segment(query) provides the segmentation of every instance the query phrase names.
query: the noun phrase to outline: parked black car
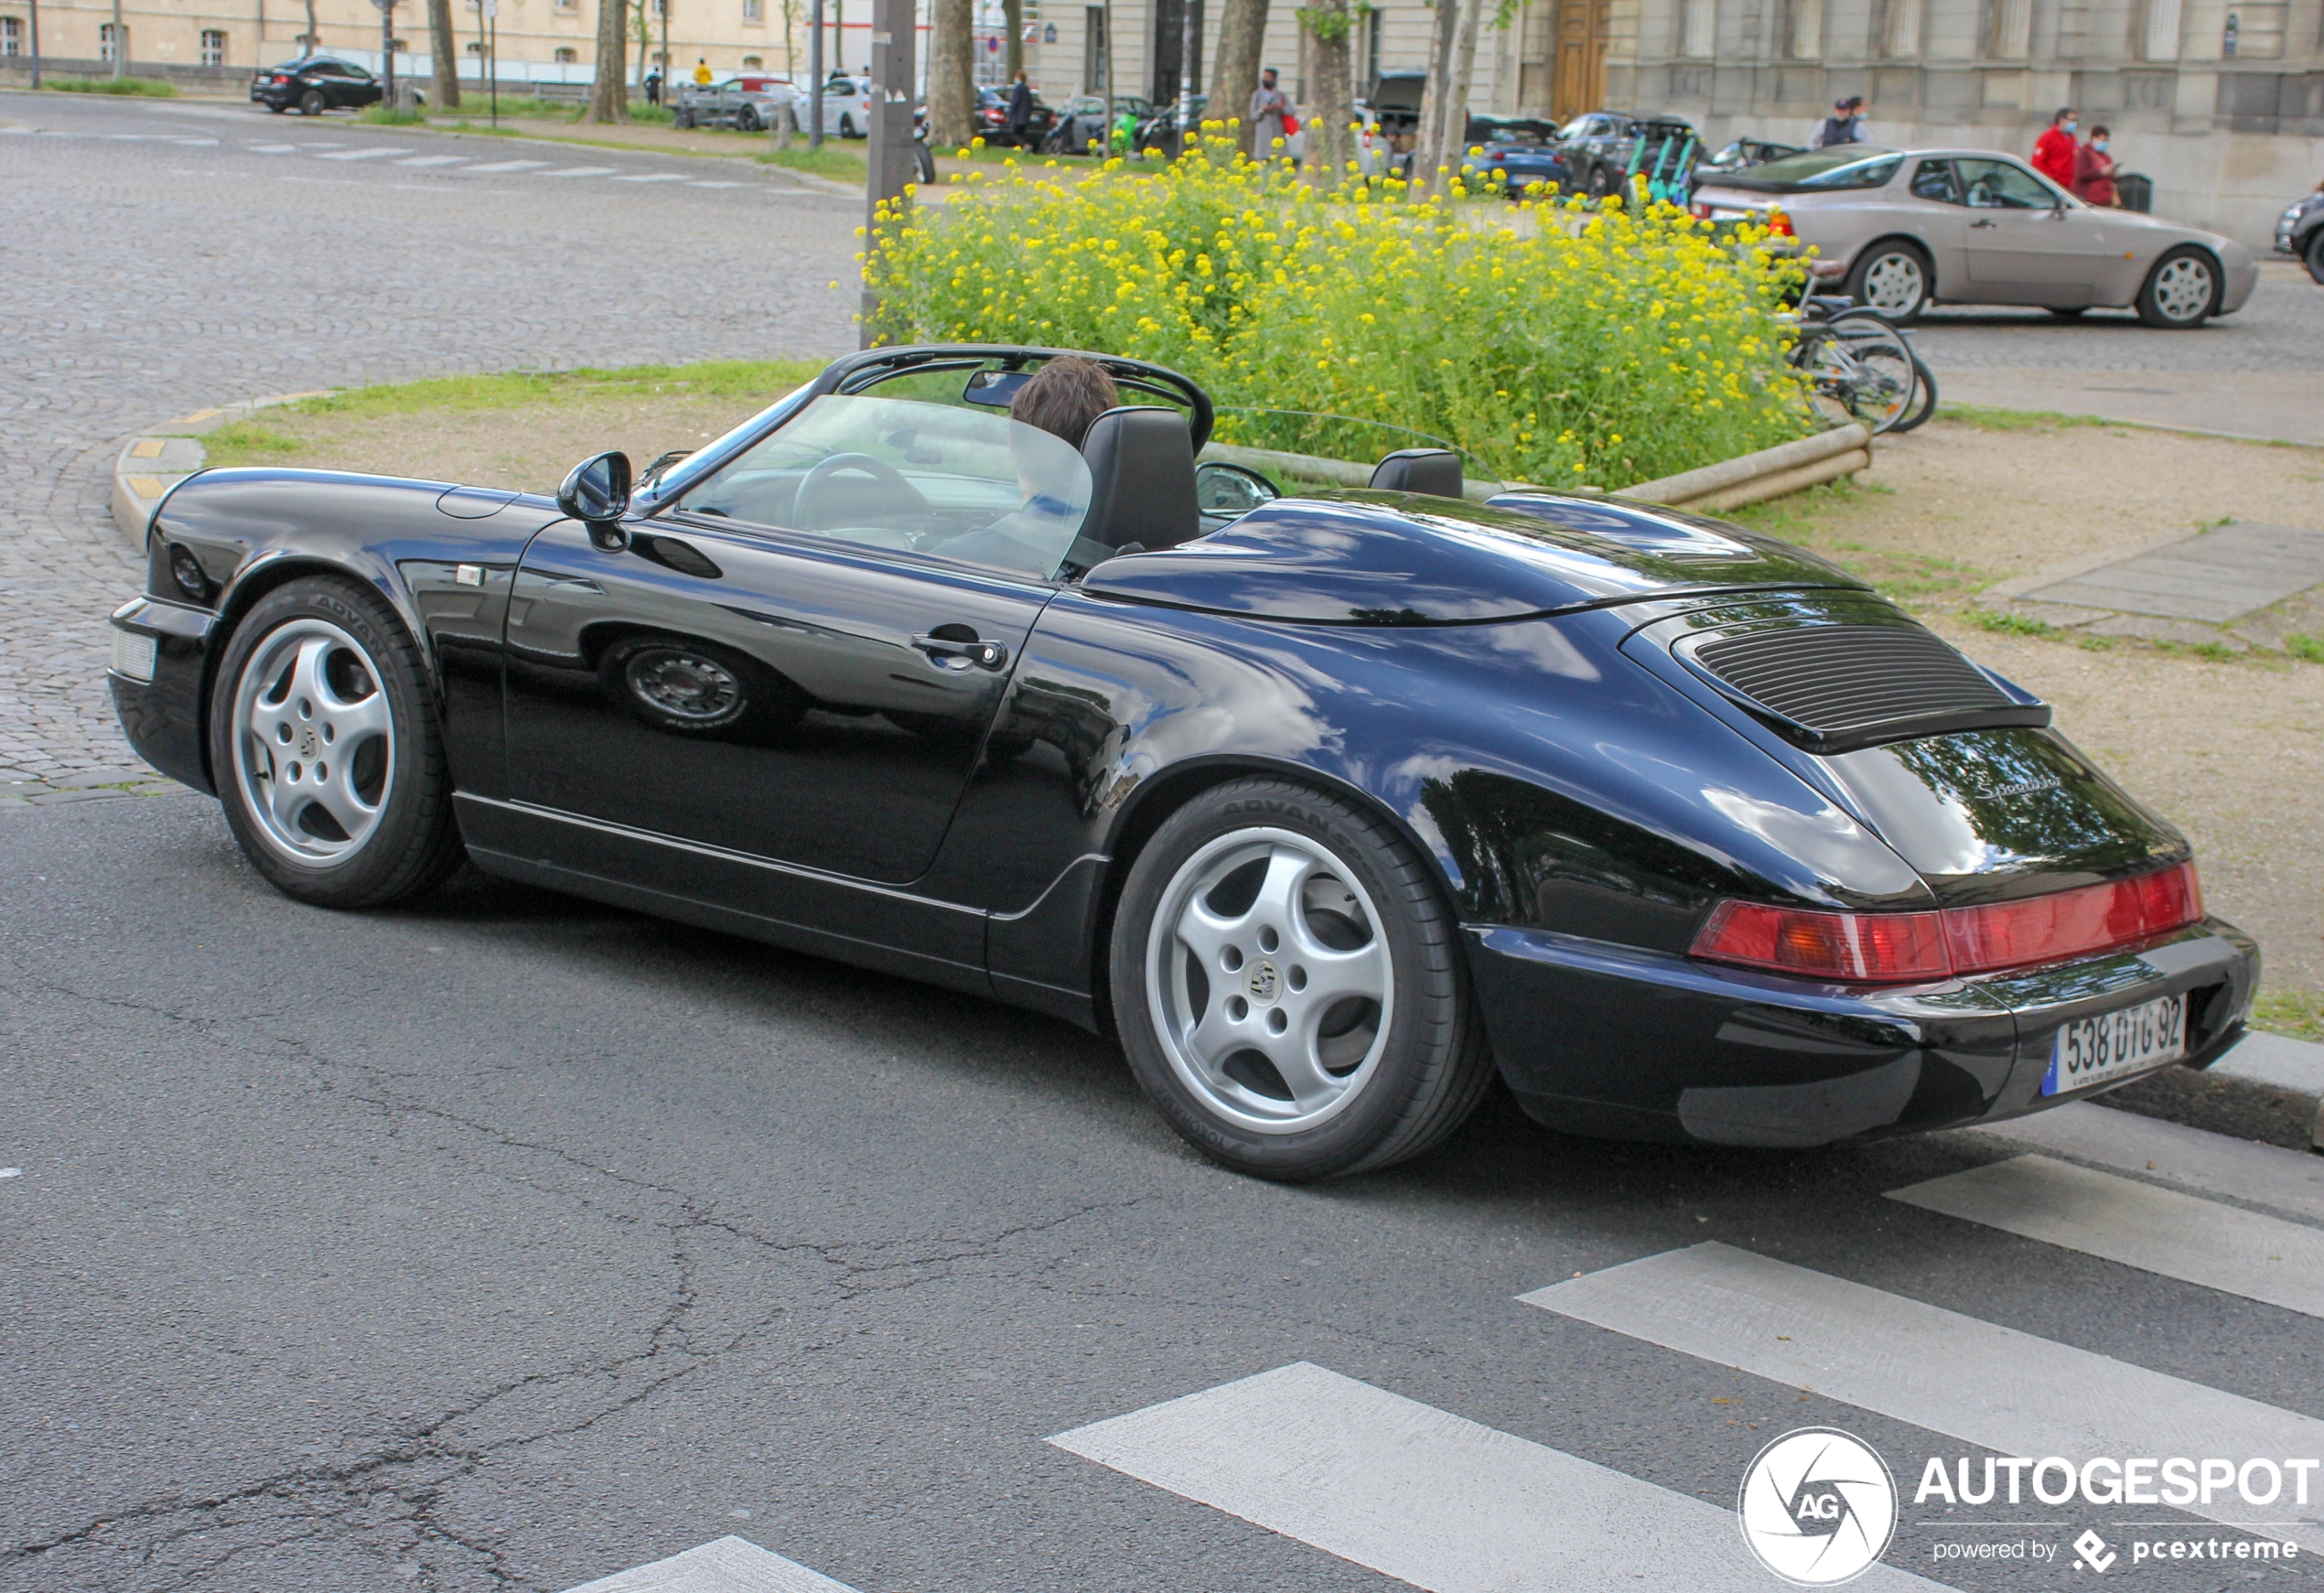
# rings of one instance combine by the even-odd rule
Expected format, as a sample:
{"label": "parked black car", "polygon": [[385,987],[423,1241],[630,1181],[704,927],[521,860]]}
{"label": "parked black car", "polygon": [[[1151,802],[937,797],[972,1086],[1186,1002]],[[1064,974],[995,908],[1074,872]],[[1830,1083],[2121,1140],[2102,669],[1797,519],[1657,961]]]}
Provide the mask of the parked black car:
{"label": "parked black car", "polygon": [[1055,126],[1058,118],[1055,110],[1035,95],[1031,111],[1031,120],[1021,135],[1011,124],[1009,117],[1010,91],[1008,86],[979,88],[974,115],[977,130],[989,145],[1012,146],[1038,149]]}
{"label": "parked black car", "polygon": [[1463,184],[1471,188],[1500,188],[1515,200],[1554,184],[1560,193],[1572,190],[1573,173],[1557,141],[1560,129],[1552,122],[1532,118],[1471,115],[1467,124],[1461,165]]}
{"label": "parked black car", "polygon": [[363,67],[328,58],[310,57],[260,70],[253,78],[249,98],[278,114],[296,107],[304,114],[312,115],[334,109],[358,109],[381,102],[383,91],[378,80]]}
{"label": "parked black car", "polygon": [[2324,184],[2319,184],[2316,191],[2296,201],[2284,211],[2276,228],[2275,251],[2303,262],[2314,281],[2324,285]]}
{"label": "parked black car", "polygon": [[[1082,95],[1068,102],[1038,147],[1045,154],[1082,154],[1093,144],[1103,149],[1108,145],[1106,102],[1103,95]],[[1151,103],[1142,95],[1116,95],[1114,102],[1115,118],[1126,113],[1132,120],[1134,128],[1152,115]]]}
{"label": "parked black car", "polygon": [[[155,769],[218,795],[251,867],[296,899],[345,910],[409,899],[458,866],[903,974],[1118,1035],[1133,1071],[1178,1133],[1226,1165],[1270,1178],[1313,1179],[1393,1164],[1444,1140],[1500,1076],[1533,1116],[1558,1129],[1734,1146],[1807,1146],[2023,1115],[2183,1062],[2205,1067],[2240,1038],[2259,969],[2254,943],[2202,909],[2189,844],[2050,725],[2050,710],[1835,565],[1757,532],[1649,503],[1523,490],[1467,503],[1457,454],[1400,448],[1358,490],[1286,497],[1253,470],[1197,459],[1215,414],[1201,388],[1159,366],[1101,354],[1127,403],[1097,417],[1080,447],[1008,417],[1010,398],[1055,350],[955,345],[864,350],[635,490],[623,455],[584,460],[556,495],[271,467],[200,471],[162,499],[147,526],[145,591],[115,613],[111,686],[129,741]],[[157,890],[216,854],[156,857]]]}
{"label": "parked black car", "polygon": [[1594,110],[1574,118],[1561,130],[1559,146],[1575,190],[1598,198],[1619,191],[1633,170],[1652,178],[1658,175],[1664,186],[1683,185],[1686,171],[1692,167],[1695,128],[1683,118],[1668,114],[1648,115]]}

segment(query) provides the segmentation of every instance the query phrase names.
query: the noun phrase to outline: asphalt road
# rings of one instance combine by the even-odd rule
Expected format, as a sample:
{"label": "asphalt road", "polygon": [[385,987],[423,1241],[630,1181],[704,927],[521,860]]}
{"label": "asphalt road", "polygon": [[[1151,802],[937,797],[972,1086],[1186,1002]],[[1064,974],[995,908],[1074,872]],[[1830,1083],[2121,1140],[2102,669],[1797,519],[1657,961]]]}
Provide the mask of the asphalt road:
{"label": "asphalt road", "polygon": [[[0,813],[0,1588],[12,1593],[562,1589],[734,1533],[856,1589],[1334,1590],[1404,1586],[1776,1588],[1757,1571],[1717,1581],[1695,1567],[1740,1552],[1731,1512],[1746,1464],[1777,1433],[1824,1424],[1870,1442],[1906,1490],[1890,1564],[1968,1590],[2081,1587],[2069,1542],[2094,1528],[2127,1574],[2132,1539],[2254,1540],[2169,1508],[1913,1503],[1926,1458],[2087,1454],[2324,1455],[2322,1164],[2090,1109],[2039,1163],[2111,1191],[2092,1229],[2039,1237],[1890,1195],[2020,1157],[2028,1144],[1961,1134],[1836,1152],[1748,1155],[1598,1144],[1545,1134],[1498,1099],[1447,1146],[1393,1173],[1309,1190],[1240,1179],[1193,1157],[1146,1106],[1110,1045],[1048,1020],[694,930],[470,878],[414,910],[334,916],[279,898],[236,853],[213,802],[175,795]],[[126,558],[87,538],[86,462],[156,412],[360,374],[830,346],[835,323],[798,263],[845,253],[853,215],[671,182],[463,199],[448,176],[405,200],[390,156],[347,165],[346,229],[381,267],[343,276],[314,212],[259,174],[199,188],[167,169],[262,172],[256,155],[94,138],[0,141],[11,202],[43,229],[7,239],[0,415],[15,505],[0,527],[0,662],[27,659],[30,619],[126,589]],[[1050,1437],[1304,1362],[1415,1403],[1387,1424],[1340,1383],[1309,1375],[1297,1420],[1230,1429],[1262,1479],[1181,1441],[1179,1469],[1086,1459]],[[2307,1508],[2300,1560],[2139,1566],[2155,1589],[2313,1586],[2324,1530]],[[466,266],[442,282],[388,245],[447,213]],[[1757,1317],[1684,1274],[1695,1263],[1759,1270],[1783,1297]],[[1477,1581],[1483,1547],[1563,1545],[1544,1573]],[[28,546],[77,551],[78,585],[7,576]],[[1937,1561],[1942,1545],[2046,1545],[2055,1561]],[[86,131],[153,131],[141,108],[94,107]],[[1468,1458],[1539,1486],[1494,1492]],[[144,246],[91,253],[135,221]]]}

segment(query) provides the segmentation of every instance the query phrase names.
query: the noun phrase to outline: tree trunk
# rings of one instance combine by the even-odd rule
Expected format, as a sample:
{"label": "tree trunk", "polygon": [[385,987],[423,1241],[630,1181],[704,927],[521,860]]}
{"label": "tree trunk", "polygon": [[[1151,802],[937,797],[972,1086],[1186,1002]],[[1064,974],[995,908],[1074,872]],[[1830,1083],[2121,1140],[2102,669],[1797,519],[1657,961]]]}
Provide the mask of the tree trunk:
{"label": "tree trunk", "polygon": [[1319,188],[1333,189],[1346,179],[1346,167],[1352,155],[1350,127],[1353,116],[1350,39],[1353,17],[1348,0],[1317,0],[1299,13],[1310,40],[1310,59],[1313,71],[1312,115],[1308,122],[1309,180]]}
{"label": "tree trunk", "polygon": [[1270,0],[1223,0],[1206,114],[1214,119],[1243,118],[1238,142],[1246,153],[1253,153],[1253,129],[1244,113],[1259,81]]}
{"label": "tree trunk", "polygon": [[320,49],[318,24],[316,17],[315,0],[306,0],[307,27],[306,44],[302,55],[312,55]]}
{"label": "tree trunk", "polygon": [[1024,67],[1023,31],[1023,0],[1003,0],[1004,24],[1006,34],[1004,55],[1004,78],[1006,82],[1013,87],[1017,72]]}
{"label": "tree trunk", "polygon": [[586,120],[598,124],[630,122],[626,81],[626,0],[600,0],[597,41],[597,57],[592,95]]}
{"label": "tree trunk", "polygon": [[1454,56],[1451,93],[1447,97],[1440,137],[1447,157],[1445,162],[1457,173],[1467,152],[1466,128],[1482,11],[1482,0],[1468,0],[1463,8]]}
{"label": "tree trunk", "polygon": [[1428,72],[1419,124],[1415,129],[1415,145],[1413,170],[1415,190],[1427,191],[1433,185],[1436,167],[1443,163],[1444,151],[1441,140],[1445,102],[1448,97],[1460,0],[1436,0]]}
{"label": "tree trunk", "polygon": [[974,135],[974,28],[973,0],[932,0],[929,82],[930,139],[934,149],[955,149],[968,145]]}
{"label": "tree trunk", "polygon": [[450,0],[427,0],[433,72],[434,106],[442,109],[455,109],[460,105],[458,61]]}

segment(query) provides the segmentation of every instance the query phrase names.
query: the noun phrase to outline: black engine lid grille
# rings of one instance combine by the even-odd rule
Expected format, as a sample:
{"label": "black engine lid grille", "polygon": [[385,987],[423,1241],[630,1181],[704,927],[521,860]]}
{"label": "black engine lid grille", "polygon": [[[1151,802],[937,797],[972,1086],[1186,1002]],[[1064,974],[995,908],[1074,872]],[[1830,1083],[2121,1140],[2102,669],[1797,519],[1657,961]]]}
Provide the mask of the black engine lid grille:
{"label": "black engine lid grille", "polygon": [[1918,736],[1998,726],[2048,725],[2051,716],[2047,705],[2017,702],[1943,640],[1915,623],[1799,624],[1715,637],[1682,652],[1700,670],[1747,705],[1815,751],[1837,751]]}

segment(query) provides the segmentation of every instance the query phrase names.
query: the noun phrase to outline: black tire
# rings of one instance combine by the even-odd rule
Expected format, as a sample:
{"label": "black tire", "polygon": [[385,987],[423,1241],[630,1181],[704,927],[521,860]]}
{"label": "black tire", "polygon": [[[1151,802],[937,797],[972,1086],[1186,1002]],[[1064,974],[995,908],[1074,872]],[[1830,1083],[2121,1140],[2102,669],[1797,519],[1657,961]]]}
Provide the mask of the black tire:
{"label": "black tire", "polygon": [[2195,329],[2216,312],[2222,285],[2219,264],[2208,252],[2197,246],[2183,245],[2167,252],[2150,271],[2136,297],[2136,312],[2144,324],[2160,329]]}
{"label": "black tire", "polygon": [[[356,580],[324,575],[296,579],[263,597],[238,623],[221,657],[207,727],[213,775],[230,826],[246,856],[277,888],[305,902],[337,909],[375,908],[417,896],[436,887],[459,865],[464,854],[452,807],[452,786],[432,691],[417,645],[388,604]],[[392,753],[377,770],[376,818],[363,836],[335,858],[301,858],[270,837],[282,823],[257,811],[267,781],[244,777],[255,761],[239,707],[247,670],[275,642],[306,628],[334,630],[357,644],[338,662],[352,673],[349,692],[382,695]],[[341,773],[350,786],[364,779],[358,767]]]}
{"label": "black tire", "polygon": [[328,108],[328,99],[320,90],[309,88],[299,98],[299,109],[302,115],[312,116],[320,114]]}
{"label": "black tire", "polygon": [[796,690],[747,656],[715,643],[678,635],[643,634],[623,637],[607,647],[597,666],[599,687],[610,702],[654,728],[681,737],[709,739],[743,738],[789,726],[803,713],[806,702]]}
{"label": "black tire", "polygon": [[763,125],[754,107],[746,106],[738,114],[737,126],[741,132],[756,134],[763,131]]}
{"label": "black tire", "polygon": [[936,164],[932,153],[925,142],[916,140],[914,144],[914,156],[919,182],[924,185],[935,183],[937,177]]}
{"label": "black tire", "polygon": [[1873,244],[1861,253],[1850,269],[1843,292],[1858,307],[1874,312],[1892,324],[1902,325],[1914,322],[1930,303],[1933,291],[1933,269],[1926,254],[1913,244],[1888,239]]}
{"label": "black tire", "polygon": [[1587,184],[1587,195],[1592,198],[1602,199],[1613,191],[1614,183],[1606,167],[1601,165],[1593,165]]}
{"label": "black tire", "polygon": [[2083,316],[2089,307],[2045,307],[2051,315],[2060,318],[2070,319]]}
{"label": "black tire", "polygon": [[284,114],[289,107],[285,104],[276,103],[268,103],[265,107],[271,114]]}
{"label": "black tire", "polygon": [[[1166,819],[1136,859],[1123,888],[1108,952],[1114,1008],[1124,1048],[1137,1079],[1174,1128],[1198,1149],[1235,1170],[1281,1181],[1307,1181],[1378,1169],[1424,1153],[1456,1130],[1472,1113],[1495,1071],[1469,986],[1457,920],[1428,864],[1385,821],[1343,800],[1286,778],[1252,776],[1207,790]],[[1188,875],[1244,845],[1277,847],[1287,845],[1321,861],[1308,878],[1344,891],[1352,884],[1373,909],[1348,908],[1354,948],[1377,944],[1389,972],[1385,1003],[1372,1003],[1370,1030],[1351,1019],[1362,1054],[1347,1064],[1340,1094],[1307,1126],[1253,1127],[1235,1118],[1217,1085],[1190,1083],[1167,1009],[1185,997],[1198,1016],[1214,1000],[1229,1017],[1271,1028],[1308,978],[1296,962],[1299,942],[1256,931],[1252,954],[1221,962],[1220,988],[1188,997],[1190,971],[1174,993],[1155,963],[1178,953],[1178,936],[1157,937],[1157,920],[1189,889],[1215,913],[1221,885],[1194,887]],[[1278,1093],[1286,1108],[1297,1106],[1282,1076],[1262,1059],[1265,1084],[1244,1084],[1246,1101]],[[1316,1032],[1339,1046],[1350,1029],[1333,1024],[1345,1000],[1315,1014]],[[1241,1085],[1250,1076],[1233,1071],[1252,1051],[1234,1051],[1221,1070]]]}
{"label": "black tire", "polygon": [[842,113],[838,124],[838,135],[845,139],[853,139],[857,135],[851,113]]}
{"label": "black tire", "polygon": [[1922,425],[1934,414],[1938,401],[1936,382],[1932,373],[1915,350],[1913,356],[1916,382],[1915,395],[1903,416],[1888,429],[1891,434],[1909,432]]}
{"label": "black tire", "polygon": [[2304,263],[2312,279],[2319,285],[2324,285],[2324,227],[2319,227],[2310,234],[2304,251]]}
{"label": "black tire", "polygon": [[695,124],[692,111],[683,110],[673,113],[673,125],[680,130],[692,130]]}

